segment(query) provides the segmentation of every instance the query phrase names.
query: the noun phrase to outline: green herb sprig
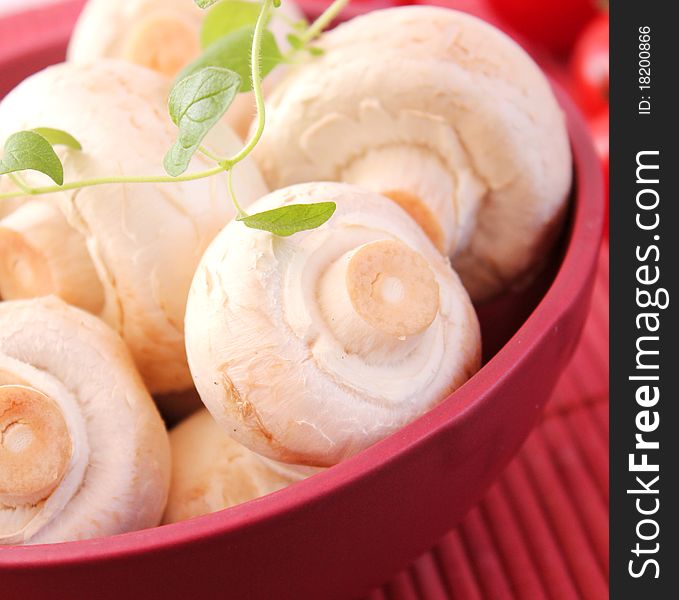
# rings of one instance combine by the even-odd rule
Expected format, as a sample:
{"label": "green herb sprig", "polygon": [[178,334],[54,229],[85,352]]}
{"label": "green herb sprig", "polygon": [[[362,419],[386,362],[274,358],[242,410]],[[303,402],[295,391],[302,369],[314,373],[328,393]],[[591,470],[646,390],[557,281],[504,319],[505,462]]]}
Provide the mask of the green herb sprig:
{"label": "green herb sprig", "polygon": [[[252,152],[261,138],[266,124],[262,79],[279,64],[292,62],[298,53],[307,52],[314,56],[322,51],[310,45],[336,17],[349,0],[335,0],[313,24],[295,23],[288,37],[292,49],[283,56],[273,35],[267,28],[272,10],[280,5],[280,0],[262,0],[259,4],[238,0],[193,0],[200,8],[208,9],[201,32],[201,42],[205,52],[180,73],[171,91],[168,102],[170,116],[178,129],[177,139],[165,156],[164,165],[167,175],[101,177],[64,183],[63,165],[53,146],[62,145],[76,151],[86,151],[75,137],[64,131],[47,127],[13,133],[5,142],[3,155],[0,161],[0,176],[7,175],[13,180],[17,189],[0,194],[0,200],[23,196],[36,196],[102,185],[148,183],[172,183],[202,179],[226,172],[229,176],[229,190],[237,212],[236,218],[247,226],[284,236],[319,227],[331,217],[336,208],[333,202],[286,206],[249,216],[239,205],[231,184],[232,169]],[[241,150],[231,157],[219,157],[201,145],[204,138],[230,107],[237,94],[253,90],[257,112],[255,129]],[[41,172],[53,180],[54,185],[31,187],[21,178],[20,173],[29,170]],[[202,171],[186,173],[191,159],[197,151],[214,162],[215,166]]]}

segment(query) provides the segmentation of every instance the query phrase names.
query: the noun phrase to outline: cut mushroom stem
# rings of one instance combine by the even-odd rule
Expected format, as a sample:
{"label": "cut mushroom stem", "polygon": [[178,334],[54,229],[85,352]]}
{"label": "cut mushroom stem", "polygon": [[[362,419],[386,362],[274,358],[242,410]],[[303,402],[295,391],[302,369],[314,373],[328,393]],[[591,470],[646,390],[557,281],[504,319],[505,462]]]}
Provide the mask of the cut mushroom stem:
{"label": "cut mushroom stem", "polygon": [[102,309],[104,302],[104,292],[94,266],[89,255],[84,236],[68,223],[62,211],[54,203],[34,201],[23,205],[0,222],[0,296],[6,299],[21,299],[52,294],[57,295],[69,303],[95,313]]}
{"label": "cut mushroom stem", "polygon": [[[186,359],[182,325],[189,286],[199,260],[210,241],[233,216],[226,178],[215,177],[167,185],[153,184],[95,186],[84,190],[62,190],[46,201],[28,197],[18,209],[0,218],[0,296],[6,299],[22,299],[52,294],[101,318],[123,337],[151,394],[169,394],[189,389],[192,383]],[[122,175],[153,173],[161,169],[162,157],[178,135],[166,109],[170,81],[157,73],[125,61],[100,59],[81,63],[70,62],[52,66],[28,78],[0,101],[0,141],[14,132],[47,125],[70,132],[81,143],[83,150],[60,149],[66,178],[71,181],[97,179],[110,174],[111,164]],[[254,162],[248,157],[239,166],[232,179],[234,193],[244,208],[268,191]],[[217,156],[229,156],[242,149],[242,142],[230,129],[219,122],[203,142]],[[192,170],[201,171],[213,162],[200,153],[192,159]]]}
{"label": "cut mushroom stem", "polygon": [[117,534],[158,525],[165,505],[169,486],[169,444],[163,422],[133,365],[132,360],[122,340],[99,319],[54,297],[0,303],[0,546],[62,542]]}
{"label": "cut mushroom stem", "polygon": [[347,252],[332,264],[320,281],[319,298],[325,317],[338,339],[342,341],[349,353],[367,356],[373,353],[394,350],[408,337],[417,335],[429,327],[436,316],[439,306],[439,290],[435,277],[423,257],[399,240],[381,240],[365,244],[354,250]]}
{"label": "cut mushroom stem", "polygon": [[252,451],[276,461],[313,467],[329,467],[375,443],[446,398],[477,370],[480,357],[480,331],[471,300],[450,265],[411,218],[386,197],[352,185],[328,182],[314,182],[283,188],[265,196],[249,209],[256,212],[323,199],[337,204],[333,219],[316,229],[300,232],[289,238],[277,238],[233,220],[208,247],[194,278],[188,302],[185,326],[189,362],[200,397],[224,432]]}
{"label": "cut mushroom stem", "polygon": [[198,40],[193,26],[184,19],[182,14],[177,12],[158,10],[135,23],[124,44],[123,57],[128,60],[159,72],[169,77],[173,77],[188,61],[199,54],[200,50]]}
{"label": "cut mushroom stem", "polygon": [[[72,62],[90,63],[103,58],[122,59],[151,69],[171,78],[201,53],[201,31],[205,13],[191,0],[88,0],[79,17],[69,44],[68,60]],[[282,53],[286,54],[291,47],[287,37],[291,30],[289,24],[301,21],[304,15],[292,0],[286,0],[272,13],[266,27],[274,36]],[[224,118],[242,139],[246,139],[250,125],[256,113],[253,92],[238,94]],[[286,67],[280,66],[267,76],[264,85],[265,96],[272,91]]]}
{"label": "cut mushroom stem", "polygon": [[440,7],[412,6],[373,11],[351,20],[324,34],[318,42],[324,53],[294,67],[267,100],[267,127],[253,154],[272,190],[307,181],[340,181],[357,185],[390,197],[414,218],[441,252],[448,255],[473,301],[481,303],[513,287],[525,285],[540,269],[562,222],[571,186],[572,162],[565,117],[545,76],[527,53],[514,40],[472,15]]}
{"label": "cut mushroom stem", "polygon": [[57,404],[48,396],[33,388],[21,385],[2,385],[0,389],[0,504],[14,507],[27,504],[34,505],[48,497],[60,483],[66,473],[72,453],[71,437],[64,417]]}

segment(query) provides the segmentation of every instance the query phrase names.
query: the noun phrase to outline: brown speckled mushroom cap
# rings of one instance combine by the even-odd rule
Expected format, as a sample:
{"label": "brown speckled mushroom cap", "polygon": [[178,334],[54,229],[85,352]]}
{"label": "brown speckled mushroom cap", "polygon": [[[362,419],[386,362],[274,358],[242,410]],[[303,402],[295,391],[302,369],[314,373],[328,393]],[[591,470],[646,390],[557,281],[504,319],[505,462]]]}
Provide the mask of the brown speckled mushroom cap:
{"label": "brown speckled mushroom cap", "polygon": [[172,477],[167,507],[163,519],[164,523],[174,523],[234,506],[279,490],[319,471],[311,467],[297,467],[275,462],[258,455],[237,442],[224,432],[207,410],[202,409],[184,420],[169,433],[172,452]]}

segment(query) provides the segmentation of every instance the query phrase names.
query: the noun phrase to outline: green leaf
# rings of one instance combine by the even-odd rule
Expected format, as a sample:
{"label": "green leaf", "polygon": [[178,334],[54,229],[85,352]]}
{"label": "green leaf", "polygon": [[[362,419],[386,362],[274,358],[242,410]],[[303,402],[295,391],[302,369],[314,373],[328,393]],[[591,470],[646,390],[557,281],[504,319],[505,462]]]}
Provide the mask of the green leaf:
{"label": "green leaf", "polygon": [[219,1],[217,0],[194,0],[195,3],[199,8],[204,9],[208,8],[217,2]]}
{"label": "green leaf", "polygon": [[179,130],[177,141],[165,156],[164,165],[168,174],[175,176],[182,174],[205,136],[224,114],[236,96],[241,82],[237,74],[227,69],[212,67],[206,67],[177,82],[171,91],[168,104],[171,118]]}
{"label": "green leaf", "polygon": [[245,0],[224,0],[211,8],[205,17],[203,21],[201,33],[201,44],[203,48],[207,48],[211,44],[220,38],[246,26],[254,26],[258,18],[260,11],[260,7],[259,3],[252,2]]}
{"label": "green leaf", "polygon": [[75,139],[72,135],[62,130],[58,129],[43,127],[33,129],[33,131],[45,138],[52,145],[63,145],[78,150],[82,150],[82,146],[79,141]]}
{"label": "green leaf", "polygon": [[288,33],[286,37],[289,44],[295,50],[301,50],[305,49],[312,56],[319,56],[324,54],[325,52],[322,48],[318,47],[309,46],[305,48],[306,45],[302,38],[296,34],[292,33]]}
{"label": "green leaf", "polygon": [[[199,70],[210,66],[228,69],[238,74],[241,79],[240,92],[246,92],[252,89],[250,58],[254,27],[246,26],[219,39],[212,44],[194,61],[187,66],[178,76],[178,80],[185,78]],[[284,60],[273,35],[269,30],[265,30],[262,37],[261,58],[260,62],[262,77],[266,76],[276,65]]]}
{"label": "green leaf", "polygon": [[291,26],[292,28],[300,33],[303,33],[308,29],[309,25],[308,21],[305,19],[301,19],[299,20],[294,22]]}
{"label": "green leaf", "polygon": [[311,204],[295,204],[289,205],[237,219],[247,226],[254,229],[264,230],[279,236],[286,237],[301,231],[314,229],[325,223],[335,212],[337,205],[333,202],[323,202]]}
{"label": "green leaf", "polygon": [[62,185],[64,176],[62,163],[47,139],[34,131],[21,131],[10,136],[5,143],[4,150],[4,155],[0,161],[0,175],[19,171],[32,170],[43,173],[49,177],[58,185]]}
{"label": "green leaf", "polygon": [[287,40],[291,47],[297,50],[301,49],[303,47],[304,43],[298,35],[290,33],[286,36]]}

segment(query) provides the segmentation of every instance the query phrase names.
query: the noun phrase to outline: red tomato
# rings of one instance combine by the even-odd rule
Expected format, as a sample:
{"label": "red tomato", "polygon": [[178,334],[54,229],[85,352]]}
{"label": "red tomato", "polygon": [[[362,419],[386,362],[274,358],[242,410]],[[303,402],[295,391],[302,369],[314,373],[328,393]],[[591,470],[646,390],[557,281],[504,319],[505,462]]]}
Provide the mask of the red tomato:
{"label": "red tomato", "polygon": [[596,0],[489,0],[489,2],[504,21],[518,32],[524,35],[530,40],[547,48],[553,52],[565,56],[571,49],[581,30],[597,14]]}
{"label": "red tomato", "polygon": [[609,18],[607,13],[602,13],[590,22],[576,43],[570,66],[574,84],[574,96],[586,113],[595,114],[601,111],[608,105],[609,89]]}

